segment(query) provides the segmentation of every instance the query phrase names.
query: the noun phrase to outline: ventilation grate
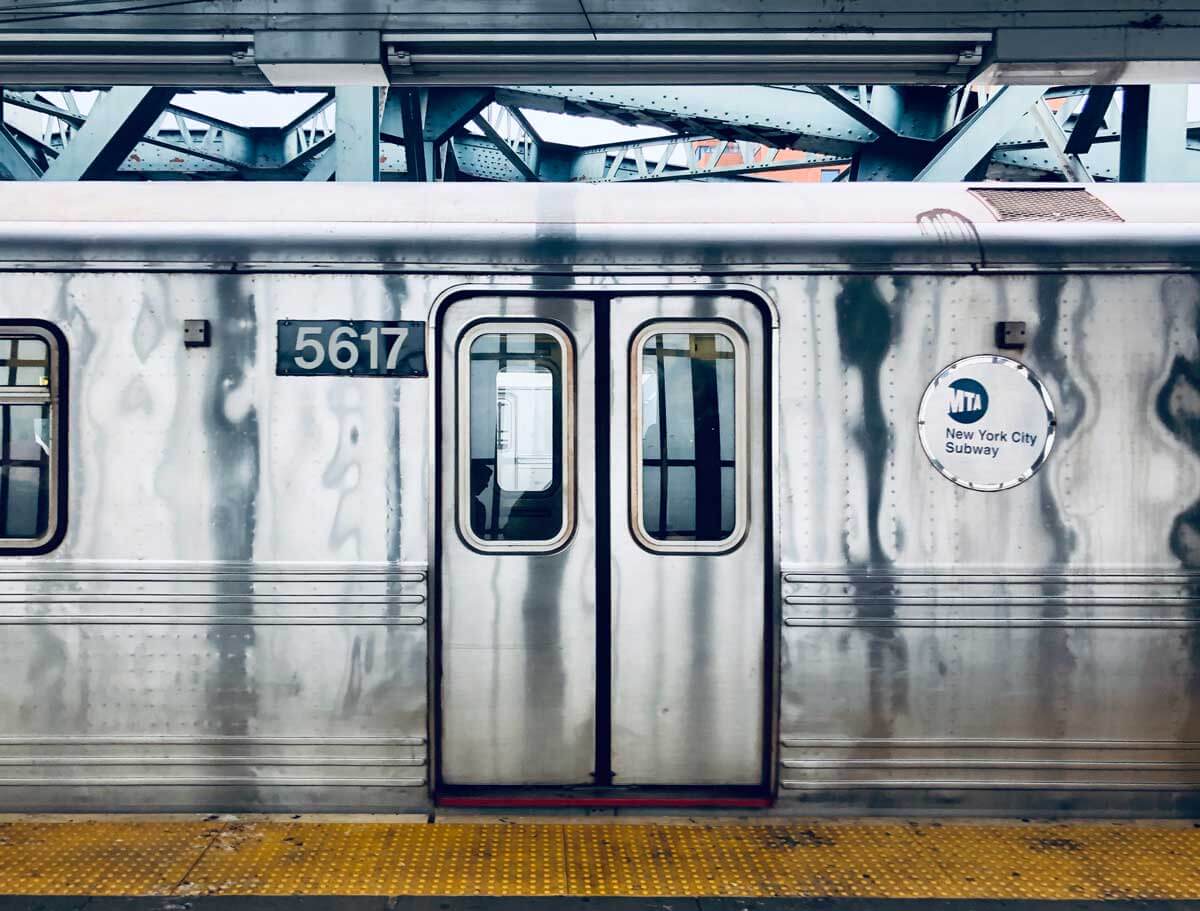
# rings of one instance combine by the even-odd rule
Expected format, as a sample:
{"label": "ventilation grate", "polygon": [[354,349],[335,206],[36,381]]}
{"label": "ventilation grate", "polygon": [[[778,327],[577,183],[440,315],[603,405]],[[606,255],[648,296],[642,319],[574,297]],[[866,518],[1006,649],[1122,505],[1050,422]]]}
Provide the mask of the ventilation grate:
{"label": "ventilation grate", "polygon": [[977,197],[1002,221],[1069,222],[1123,222],[1122,218],[1098,198],[1083,189],[973,188],[969,191]]}

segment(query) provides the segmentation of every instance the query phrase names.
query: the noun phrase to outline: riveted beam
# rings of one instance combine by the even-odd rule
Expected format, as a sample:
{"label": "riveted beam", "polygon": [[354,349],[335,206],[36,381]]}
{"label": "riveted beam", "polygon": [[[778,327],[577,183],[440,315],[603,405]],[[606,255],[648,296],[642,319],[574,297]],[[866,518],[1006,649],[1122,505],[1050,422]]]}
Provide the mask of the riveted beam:
{"label": "riveted beam", "polygon": [[0,122],[0,165],[16,180],[36,180],[41,178],[42,170],[37,164],[34,159],[10,130]]}
{"label": "riveted beam", "polygon": [[1092,178],[1079,155],[1066,152],[1067,138],[1061,124],[1047,105],[1045,99],[1041,97],[1031,109],[1033,118],[1044,137],[1047,148],[1056,161],[1061,172],[1072,182],[1092,183]]}
{"label": "riveted beam", "polygon": [[977,111],[954,131],[928,164],[913,179],[923,181],[962,181],[988,160],[993,150],[1018,119],[1027,113],[1046,91],[1046,86],[1010,86],[1001,88]]}
{"label": "riveted beam", "polygon": [[877,134],[805,86],[710,86],[661,88],[648,86],[602,87],[509,85],[496,88],[496,101],[503,105],[554,112],[608,118],[625,124],[652,126],[672,133],[751,141],[778,148],[799,148],[825,154],[849,156],[862,144],[873,141]]}
{"label": "riveted beam", "polygon": [[510,163],[524,181],[535,182],[541,179],[525,159],[497,132],[490,122],[481,115],[475,117],[472,121],[497,148],[504,157],[508,159]]}
{"label": "riveted beam", "polygon": [[163,112],[176,92],[174,88],[138,86],[119,86],[98,97],[84,123],[45,172],[43,179],[64,181],[102,178],[114,174],[133,149]]}
{"label": "riveted beam", "polygon": [[1095,86],[1089,90],[1083,106],[1078,115],[1064,150],[1069,154],[1079,155],[1089,151],[1105,121],[1108,110],[1115,93],[1115,86]]}
{"label": "riveted beam", "polygon": [[850,98],[836,85],[811,85],[807,87],[817,95],[827,101],[836,109],[847,115],[881,139],[895,137],[901,111],[898,105],[888,104],[885,108],[889,123],[884,121],[870,106]]}

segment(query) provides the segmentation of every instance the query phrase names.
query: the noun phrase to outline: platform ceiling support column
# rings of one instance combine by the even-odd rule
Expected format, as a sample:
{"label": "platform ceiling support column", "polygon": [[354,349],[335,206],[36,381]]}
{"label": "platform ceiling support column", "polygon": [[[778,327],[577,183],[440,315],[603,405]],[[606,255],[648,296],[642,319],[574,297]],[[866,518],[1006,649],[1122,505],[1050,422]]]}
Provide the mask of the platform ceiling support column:
{"label": "platform ceiling support column", "polygon": [[380,180],[380,88],[373,86],[356,86],[337,87],[335,95],[335,140],[333,152],[336,156],[336,181],[341,182],[372,182]]}
{"label": "platform ceiling support column", "polygon": [[1135,182],[1165,181],[1195,179],[1188,162],[1187,127],[1186,117],[1188,86],[1182,85],[1146,86],[1148,85],[1123,86],[1120,155],[1120,180]]}
{"label": "platform ceiling support column", "polygon": [[1046,86],[1011,86],[1003,86],[977,111],[958,128],[925,168],[914,179],[922,181],[960,181],[966,179],[980,166],[988,160],[994,148],[1019,119],[1045,94]]}
{"label": "platform ceiling support column", "polygon": [[84,124],[66,145],[44,174],[43,179],[67,181],[104,178],[113,175],[167,107],[175,93],[175,88],[136,86],[117,86],[97,98]]}

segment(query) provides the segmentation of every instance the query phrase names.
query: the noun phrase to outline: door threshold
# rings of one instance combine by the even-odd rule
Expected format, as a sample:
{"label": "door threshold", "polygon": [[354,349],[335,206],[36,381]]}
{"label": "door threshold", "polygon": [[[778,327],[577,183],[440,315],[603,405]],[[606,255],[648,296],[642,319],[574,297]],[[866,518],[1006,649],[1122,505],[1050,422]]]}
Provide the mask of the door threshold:
{"label": "door threshold", "polygon": [[727,808],[760,809],[771,807],[773,800],[760,789],[728,788],[711,790],[687,788],[524,788],[496,787],[450,787],[439,790],[434,799],[436,806],[474,808],[650,808],[670,809],[699,808]]}

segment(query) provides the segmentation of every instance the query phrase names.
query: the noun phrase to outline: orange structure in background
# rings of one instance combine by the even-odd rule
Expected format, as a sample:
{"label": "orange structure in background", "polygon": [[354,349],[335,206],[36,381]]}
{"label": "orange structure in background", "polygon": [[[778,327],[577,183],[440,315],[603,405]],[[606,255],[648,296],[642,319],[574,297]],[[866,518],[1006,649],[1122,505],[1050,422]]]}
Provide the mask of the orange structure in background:
{"label": "orange structure in background", "polygon": [[[793,169],[764,171],[758,175],[759,179],[786,182],[798,182],[815,183],[832,181],[848,168],[848,164],[830,163],[822,166],[818,165]],[[709,156],[723,144],[714,138],[694,141],[693,147],[702,166],[711,163]],[[729,143],[717,162],[716,167],[736,167],[743,164],[741,152],[736,144]],[[801,150],[780,149],[771,163],[777,165],[793,161],[802,162],[816,156]],[[766,146],[754,145],[753,161],[763,161],[767,154]]]}

